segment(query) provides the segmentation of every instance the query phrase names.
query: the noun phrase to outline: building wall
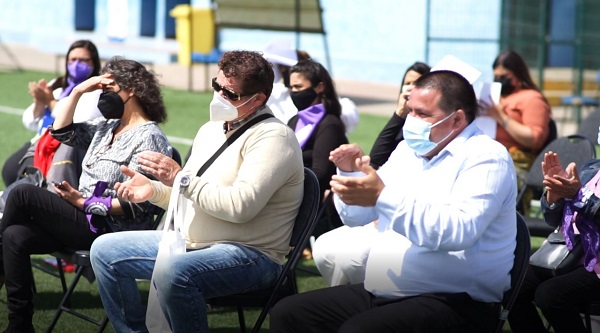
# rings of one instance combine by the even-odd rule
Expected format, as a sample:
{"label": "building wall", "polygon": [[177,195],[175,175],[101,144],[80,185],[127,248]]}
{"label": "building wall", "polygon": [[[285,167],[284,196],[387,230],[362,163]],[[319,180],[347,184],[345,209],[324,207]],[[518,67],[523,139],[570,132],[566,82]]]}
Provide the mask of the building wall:
{"label": "building wall", "polygon": [[[320,0],[324,11],[324,20],[331,60],[331,71],[336,79],[398,84],[406,68],[416,60],[434,64],[447,54],[453,54],[484,72],[484,78],[491,78],[491,64],[498,51],[497,43],[465,41],[427,42],[428,31],[433,35],[449,34],[473,39],[482,38],[493,40],[498,38],[500,0],[481,1],[477,0],[374,0],[370,1],[350,0]],[[176,41],[164,37],[164,17],[166,13],[166,0],[157,0],[157,33],[155,37],[139,37],[141,2],[146,0],[113,0],[127,2],[128,17],[125,23],[114,16],[109,17],[108,7],[110,0],[96,0],[96,29],[90,32],[79,32],[74,30],[74,0],[30,0],[24,1],[0,0],[0,40],[5,43],[15,43],[27,45],[44,51],[60,54],[64,53],[72,41],[82,38],[89,38],[95,42],[104,58],[117,54],[148,62],[164,63],[172,61],[177,49]],[[285,38],[295,39],[295,34],[290,33],[229,29],[221,32],[221,50],[242,49],[261,50],[274,40]],[[314,59],[327,65],[322,35],[302,34],[299,47],[310,53]],[[210,0],[192,0],[191,5],[198,7],[209,7]],[[427,25],[427,2],[431,3],[431,24]],[[124,39],[120,42],[110,38],[109,34],[123,35]],[[115,25],[123,27],[113,31]]]}

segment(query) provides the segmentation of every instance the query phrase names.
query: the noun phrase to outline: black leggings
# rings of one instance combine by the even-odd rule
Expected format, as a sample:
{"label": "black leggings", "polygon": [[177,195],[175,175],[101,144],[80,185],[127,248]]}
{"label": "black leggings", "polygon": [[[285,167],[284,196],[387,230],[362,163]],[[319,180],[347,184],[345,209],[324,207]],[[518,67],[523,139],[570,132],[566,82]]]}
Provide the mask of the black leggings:
{"label": "black leggings", "polygon": [[90,229],[85,213],[57,195],[45,189],[30,185],[20,185],[13,189],[8,198],[0,226],[2,260],[6,281],[7,303],[9,315],[9,327],[26,331],[30,330],[33,311],[33,277],[31,268],[30,255],[35,254],[47,254],[64,248],[89,249],[92,243],[101,233],[93,233]]}

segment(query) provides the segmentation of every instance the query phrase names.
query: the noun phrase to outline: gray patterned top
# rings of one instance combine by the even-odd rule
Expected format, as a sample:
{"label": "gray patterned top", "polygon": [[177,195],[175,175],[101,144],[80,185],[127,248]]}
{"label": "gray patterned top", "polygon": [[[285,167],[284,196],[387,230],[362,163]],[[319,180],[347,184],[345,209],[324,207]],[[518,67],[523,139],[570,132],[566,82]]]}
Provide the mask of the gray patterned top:
{"label": "gray patterned top", "polygon": [[[143,173],[138,164],[136,155],[144,151],[155,151],[168,156],[172,156],[172,149],[165,135],[155,122],[147,122],[120,134],[112,143],[114,130],[119,126],[121,120],[107,120],[101,117],[90,121],[81,123],[74,123],[58,130],[51,129],[52,136],[63,143],[72,146],[85,148],[87,152],[83,160],[82,171],[79,184],[79,190],[86,198],[92,195],[97,182],[101,180],[108,182],[108,188],[103,195],[107,196],[116,197],[115,183],[126,181],[127,177],[119,169],[120,165],[125,165],[131,169]],[[153,216],[156,212],[155,208],[147,202],[136,205],[121,200],[125,215],[116,215],[107,217],[106,221],[112,231],[116,231],[148,228],[152,222]],[[101,218],[95,214],[94,218]]]}

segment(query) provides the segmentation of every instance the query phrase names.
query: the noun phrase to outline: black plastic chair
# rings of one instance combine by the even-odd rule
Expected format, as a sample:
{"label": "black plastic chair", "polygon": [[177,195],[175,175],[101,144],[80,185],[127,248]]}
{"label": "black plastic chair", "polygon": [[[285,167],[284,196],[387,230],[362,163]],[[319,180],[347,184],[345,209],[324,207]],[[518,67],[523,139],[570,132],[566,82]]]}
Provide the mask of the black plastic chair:
{"label": "black plastic chair", "polygon": [[525,278],[526,273],[529,265],[529,260],[531,249],[529,230],[522,216],[517,212],[517,227],[516,246],[514,252],[514,263],[510,272],[511,280],[511,288],[503,294],[502,309],[500,314],[496,333],[501,333],[505,322],[514,303]]}
{"label": "black plastic chair", "polygon": [[75,275],[71,283],[64,293],[62,299],[57,308],[50,324],[46,330],[46,333],[49,333],[53,331],[61,314],[65,312],[87,321],[97,326],[98,326],[97,333],[103,332],[108,323],[108,318],[105,314],[102,319],[96,319],[78,311],[70,305],[70,299],[81,277],[87,274],[93,274],[90,259],[90,252],[86,250],[78,251],[68,249],[58,252],[52,253],[53,256],[57,258],[57,270],[64,288],[66,282],[61,261],[65,260],[73,262],[76,266]]}
{"label": "black plastic chair", "polygon": [[253,292],[215,298],[206,301],[212,306],[237,307],[239,323],[241,332],[246,332],[246,327],[244,313],[243,309],[248,307],[263,308],[252,330],[253,333],[258,332],[268,313],[277,301],[287,296],[298,293],[296,281],[295,269],[317,221],[316,219],[320,200],[320,192],[318,180],[313,172],[309,168],[304,168],[305,173],[304,188],[304,194],[301,206],[295,221],[290,242],[290,251],[287,257],[287,261],[275,285],[269,289]]}
{"label": "black plastic chair", "polygon": [[592,141],[597,143],[598,135],[598,127],[600,123],[600,108],[596,108],[584,118],[580,125],[579,125],[576,133],[586,137]]}
{"label": "black plastic chair", "polygon": [[591,315],[595,315],[596,316],[600,315],[600,300],[595,300],[583,307],[582,313],[584,314],[584,322],[588,333],[592,333]]}
{"label": "black plastic chair", "polygon": [[[519,192],[517,199],[517,206],[521,205],[526,191],[532,189],[534,193],[541,194],[544,188],[543,181],[543,174],[541,164],[544,158],[544,154],[550,151],[557,153],[564,169],[570,162],[575,162],[578,167],[580,167],[589,160],[595,158],[596,154],[594,144],[591,140],[584,136],[575,134],[570,136],[557,138],[545,147],[536,158],[526,176],[524,185]],[[546,224],[539,212],[535,217],[527,216],[523,217],[529,229],[531,236],[542,237],[546,237],[555,230],[554,228]]]}
{"label": "black plastic chair", "polygon": [[[65,312],[87,321],[98,326],[97,333],[103,332],[108,323],[108,318],[106,315],[101,319],[96,319],[78,311],[71,305],[70,299],[81,277],[85,277],[91,282],[95,280],[90,260],[90,250],[84,250],[64,249],[50,254],[56,258],[57,266],[55,273],[51,271],[46,267],[34,266],[50,274],[59,277],[63,290],[63,297],[56,310],[51,322],[46,331],[48,333],[53,331],[62,313]],[[66,280],[62,263],[63,260],[71,262],[76,265],[75,274],[71,283],[67,288]],[[157,208],[157,213],[155,216],[152,229],[155,229],[163,218],[165,211]]]}
{"label": "black plastic chair", "polygon": [[558,138],[558,132],[556,123],[554,119],[550,118],[548,128],[549,126],[549,134],[547,139],[545,143],[545,147],[546,146]]}

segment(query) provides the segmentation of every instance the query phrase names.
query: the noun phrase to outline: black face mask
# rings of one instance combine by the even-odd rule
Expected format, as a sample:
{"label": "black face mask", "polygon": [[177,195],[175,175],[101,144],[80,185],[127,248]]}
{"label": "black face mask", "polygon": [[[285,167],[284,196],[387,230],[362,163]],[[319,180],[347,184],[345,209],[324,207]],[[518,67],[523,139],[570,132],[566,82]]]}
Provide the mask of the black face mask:
{"label": "black face mask", "polygon": [[123,117],[124,111],[124,104],[125,104],[117,92],[112,91],[102,92],[99,98],[97,106],[104,118],[109,119],[119,119]]}
{"label": "black face mask", "polygon": [[515,91],[515,86],[511,83],[512,79],[505,76],[495,77],[495,82],[497,82],[501,83],[501,96],[507,96],[511,94]]}
{"label": "black face mask", "polygon": [[311,105],[318,96],[315,90],[311,87],[312,88],[305,89],[301,91],[295,92],[290,92],[290,96],[293,103],[299,111],[306,109]]}

